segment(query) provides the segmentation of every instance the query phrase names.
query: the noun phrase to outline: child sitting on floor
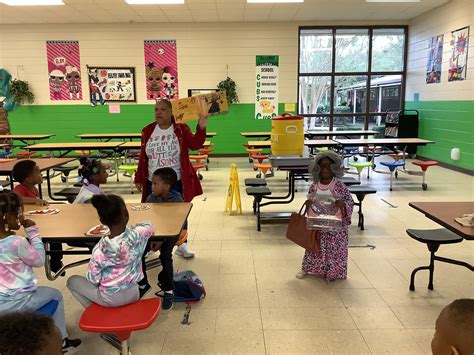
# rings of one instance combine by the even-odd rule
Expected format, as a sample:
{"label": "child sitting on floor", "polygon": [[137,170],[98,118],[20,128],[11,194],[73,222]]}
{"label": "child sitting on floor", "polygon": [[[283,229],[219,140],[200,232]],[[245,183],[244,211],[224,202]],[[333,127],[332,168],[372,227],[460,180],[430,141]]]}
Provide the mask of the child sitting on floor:
{"label": "child sitting on floor", "polygon": [[[45,260],[45,250],[37,227],[34,222],[23,218],[23,206],[17,194],[4,190],[0,195],[0,314],[4,314],[17,311],[35,311],[53,300],[58,301],[58,306],[52,317],[56,325],[60,329],[63,341],[62,346],[63,352],[72,351],[80,346],[81,341],[77,339],[69,339],[66,330],[63,298],[61,292],[54,288],[37,286],[37,280],[32,267],[43,267]],[[19,230],[21,225],[25,228],[26,237],[18,236],[13,232]]]}
{"label": "child sitting on floor", "polygon": [[108,175],[106,166],[98,159],[91,159],[83,157],[79,160],[82,166],[79,170],[79,174],[82,178],[83,185],[79,193],[73,203],[77,204],[84,203],[90,203],[92,196],[97,195],[102,195],[104,194],[100,187],[101,184],[105,184],[107,181]]}
{"label": "child sitting on floor", "polygon": [[13,189],[21,198],[24,204],[34,204],[42,206],[47,206],[48,202],[40,198],[39,192],[35,185],[38,185],[44,182],[39,168],[35,161],[31,160],[21,160],[14,165],[12,172],[13,177],[19,184]]}
{"label": "child sitting on floor", "polygon": [[[155,294],[163,298],[162,310],[171,310],[173,306],[173,291],[174,287],[173,276],[173,270],[172,251],[175,245],[178,241],[178,238],[168,238],[163,242],[155,243],[151,243],[150,248],[155,251],[160,250],[160,254],[159,258],[162,266],[162,270],[158,275],[158,285],[162,291]],[[153,173],[152,182],[152,192],[148,197],[146,202],[151,203],[159,203],[184,202],[180,193],[170,189],[177,184],[177,175],[173,168],[166,167],[158,169]],[[149,287],[146,275],[144,271],[144,278],[140,283],[140,287]],[[187,221],[183,227],[182,240],[187,234]],[[142,265],[145,271],[145,257],[143,256]]]}
{"label": "child sitting on floor", "polygon": [[443,309],[440,314],[436,322],[435,333],[431,345],[433,355],[470,355],[474,354],[474,299],[457,299]]}
{"label": "child sitting on floor", "polygon": [[14,312],[0,316],[0,354],[9,355],[62,355],[62,345],[61,334],[51,318],[43,314],[36,312]]}
{"label": "child sitting on floor", "polygon": [[116,307],[126,305],[138,301],[140,297],[138,283],[143,277],[141,259],[148,240],[153,234],[153,227],[151,223],[145,222],[128,227],[129,214],[123,199],[116,195],[94,195],[91,200],[92,205],[96,208],[101,223],[107,226],[110,230],[110,235],[102,237],[93,250],[86,277],[74,275],[68,279],[67,286],[75,298],[86,308],[93,303],[108,307]]}

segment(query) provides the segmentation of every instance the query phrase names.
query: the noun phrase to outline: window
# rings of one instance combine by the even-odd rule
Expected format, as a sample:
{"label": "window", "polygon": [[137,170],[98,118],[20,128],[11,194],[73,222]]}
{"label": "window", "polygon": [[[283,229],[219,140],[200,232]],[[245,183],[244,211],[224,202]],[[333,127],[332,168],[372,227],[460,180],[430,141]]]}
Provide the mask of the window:
{"label": "window", "polygon": [[407,28],[402,26],[384,27],[375,26],[371,27],[300,27],[299,32],[298,113],[307,117],[306,128],[318,129],[370,129],[379,130],[384,126],[386,110],[402,109],[404,104],[403,98],[405,85],[406,45]]}

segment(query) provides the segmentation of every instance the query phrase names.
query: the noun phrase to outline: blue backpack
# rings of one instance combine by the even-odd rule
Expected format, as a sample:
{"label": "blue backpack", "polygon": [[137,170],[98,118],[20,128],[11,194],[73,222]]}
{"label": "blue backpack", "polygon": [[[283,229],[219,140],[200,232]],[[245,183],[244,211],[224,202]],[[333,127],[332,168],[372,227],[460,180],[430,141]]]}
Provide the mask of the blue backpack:
{"label": "blue backpack", "polygon": [[185,270],[187,271],[175,272],[173,276],[174,282],[174,302],[186,302],[199,301],[203,299],[206,294],[204,286],[202,282],[194,272],[189,270]]}

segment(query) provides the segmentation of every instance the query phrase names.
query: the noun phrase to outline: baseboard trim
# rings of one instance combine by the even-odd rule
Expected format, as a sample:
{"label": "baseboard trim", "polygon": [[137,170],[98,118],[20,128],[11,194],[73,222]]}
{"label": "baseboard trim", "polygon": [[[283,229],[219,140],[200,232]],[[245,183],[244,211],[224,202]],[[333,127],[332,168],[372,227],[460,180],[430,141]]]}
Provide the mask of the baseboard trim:
{"label": "baseboard trim", "polygon": [[[469,175],[470,176],[474,176],[474,170],[472,170],[456,166],[448,163],[440,162],[439,161],[439,166],[458,172]],[[429,158],[417,155],[417,159],[424,161],[430,160],[434,160]]]}

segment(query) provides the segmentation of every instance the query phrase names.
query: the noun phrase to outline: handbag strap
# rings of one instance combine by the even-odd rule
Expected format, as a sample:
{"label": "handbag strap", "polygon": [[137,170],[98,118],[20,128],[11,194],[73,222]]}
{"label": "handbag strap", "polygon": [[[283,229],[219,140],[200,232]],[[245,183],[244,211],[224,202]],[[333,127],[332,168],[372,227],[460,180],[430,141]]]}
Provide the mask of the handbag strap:
{"label": "handbag strap", "polygon": [[[305,214],[306,216],[307,208],[306,200],[301,207],[299,211],[299,214],[304,216]],[[304,209],[304,211],[302,210]],[[303,214],[302,212],[303,211]]]}

